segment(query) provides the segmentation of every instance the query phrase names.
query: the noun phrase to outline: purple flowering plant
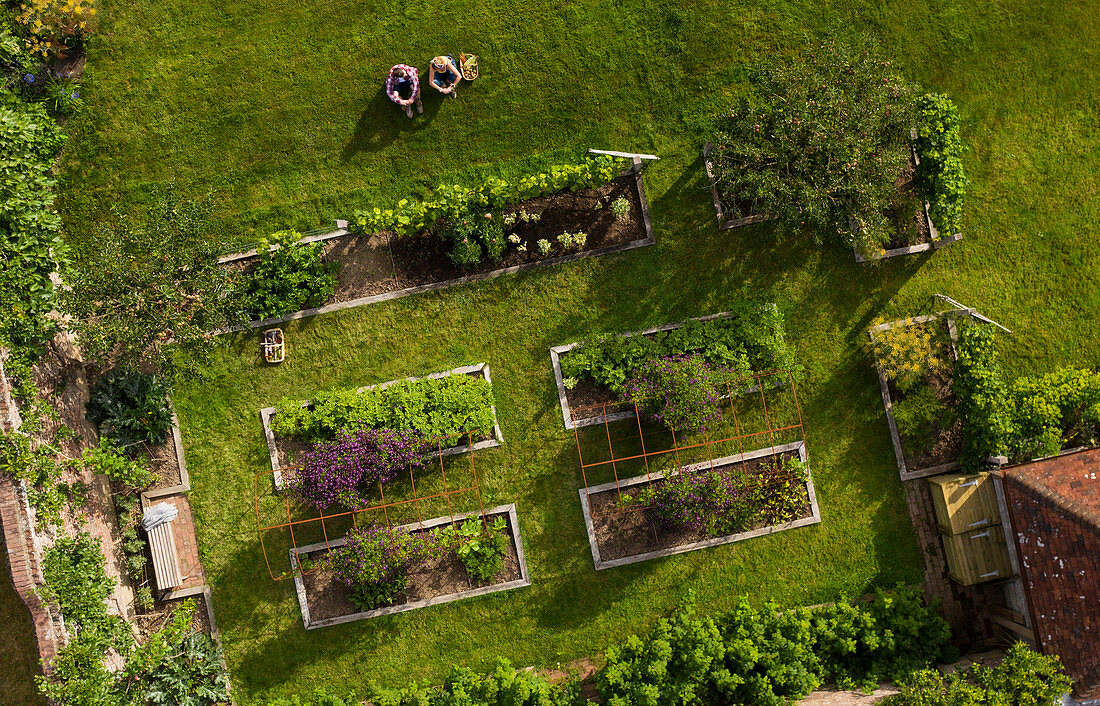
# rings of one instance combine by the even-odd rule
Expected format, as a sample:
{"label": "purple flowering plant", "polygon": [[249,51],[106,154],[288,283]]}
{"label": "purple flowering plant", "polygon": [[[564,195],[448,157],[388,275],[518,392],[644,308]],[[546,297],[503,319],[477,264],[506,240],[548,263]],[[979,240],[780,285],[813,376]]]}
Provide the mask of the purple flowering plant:
{"label": "purple flowering plant", "polygon": [[408,588],[409,573],[444,555],[449,550],[437,532],[411,532],[376,524],[369,527],[351,529],[345,537],[345,544],[332,550],[318,565],[334,572],[335,578],[350,589],[349,599],[361,610],[369,610],[394,603],[402,592]]}
{"label": "purple flowering plant", "polygon": [[368,503],[369,496],[380,483],[388,482],[412,470],[422,469],[431,446],[424,436],[414,431],[406,431],[367,429],[340,433],[335,441],[317,443],[302,456],[300,468],[287,485],[288,491],[319,510],[337,504],[354,507]]}
{"label": "purple flowering plant", "polygon": [[747,530],[759,522],[770,525],[791,521],[800,516],[807,500],[805,485],[807,474],[806,464],[786,455],[776,460],[767,460],[757,472],[745,473],[731,467],[669,473],[662,482],[647,487],[638,495],[638,501],[647,507],[650,516],[667,529],[701,531],[710,536],[722,536]]}
{"label": "purple flowering plant", "polygon": [[704,433],[722,418],[720,386],[727,370],[713,368],[702,355],[675,355],[648,360],[639,366],[625,384],[624,397],[627,401],[638,403],[640,409],[658,422],[677,432],[693,432]]}

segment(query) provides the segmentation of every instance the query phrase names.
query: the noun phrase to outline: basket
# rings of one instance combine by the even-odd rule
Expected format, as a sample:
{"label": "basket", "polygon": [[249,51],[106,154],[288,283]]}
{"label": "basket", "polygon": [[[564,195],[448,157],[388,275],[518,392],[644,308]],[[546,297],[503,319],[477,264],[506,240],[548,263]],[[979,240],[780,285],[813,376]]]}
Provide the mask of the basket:
{"label": "basket", "polygon": [[471,81],[478,77],[478,56],[473,54],[468,54],[462,53],[460,56],[460,64],[459,68],[464,80]]}

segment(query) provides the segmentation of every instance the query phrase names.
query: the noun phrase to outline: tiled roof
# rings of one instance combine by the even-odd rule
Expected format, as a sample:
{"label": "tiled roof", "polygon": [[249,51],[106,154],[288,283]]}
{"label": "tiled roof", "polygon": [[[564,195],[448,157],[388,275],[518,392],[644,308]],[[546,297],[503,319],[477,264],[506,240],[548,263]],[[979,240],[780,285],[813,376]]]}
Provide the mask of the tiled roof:
{"label": "tiled roof", "polygon": [[1100,449],[1091,449],[1003,469],[1004,487],[1021,565],[1021,572],[1033,620],[1036,639],[1044,653],[1059,654],[1075,684],[1075,696],[1088,699],[1100,697]]}

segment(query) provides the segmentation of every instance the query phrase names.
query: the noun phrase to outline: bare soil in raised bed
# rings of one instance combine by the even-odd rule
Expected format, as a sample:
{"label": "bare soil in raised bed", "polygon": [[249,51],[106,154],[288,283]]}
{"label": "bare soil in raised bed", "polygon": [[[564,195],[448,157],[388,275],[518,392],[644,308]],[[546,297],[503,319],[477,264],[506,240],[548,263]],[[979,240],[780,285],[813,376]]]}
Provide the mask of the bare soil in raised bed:
{"label": "bare soil in raised bed", "polygon": [[[398,606],[419,601],[445,596],[484,586],[491,586],[518,580],[522,577],[516,545],[516,533],[508,514],[488,516],[490,520],[498,516],[504,517],[508,525],[501,531],[510,538],[506,548],[504,568],[496,578],[487,584],[478,584],[473,581],[458,558],[450,553],[409,574],[409,587],[392,605]],[[320,569],[303,577],[306,598],[312,622],[363,612],[349,598],[349,590],[329,569]],[[306,555],[308,561],[320,561],[328,552],[323,549]]]}
{"label": "bare soil in raised bed", "polygon": [[142,444],[142,452],[145,456],[151,469],[156,475],[156,479],[147,490],[157,490],[182,485],[182,476],[175,450],[172,434],[170,433],[166,441],[160,444],[152,444],[146,443]]}
{"label": "bare soil in raised bed", "polygon": [[[635,556],[651,552],[679,547],[714,538],[701,530],[667,528],[644,508],[639,507],[629,511],[614,513],[619,503],[619,491],[612,489],[589,495],[593,526],[601,559],[607,561]],[[717,469],[738,475],[759,472],[765,462],[772,460],[771,455],[739,464],[733,464]],[[641,484],[622,491],[624,496],[637,497],[647,486]],[[808,494],[801,512],[796,519],[801,519],[811,515],[812,510]],[[763,520],[741,531],[746,532],[768,526]],[[664,484],[664,479],[657,479],[652,484],[656,489]],[[788,452],[780,455],[798,459],[798,453]]]}
{"label": "bare soil in raised bed", "polygon": [[[508,242],[501,262],[485,260],[477,266],[465,269],[455,266],[448,256],[448,248],[438,233],[440,225],[400,239],[386,233],[366,235],[353,234],[322,241],[324,261],[341,263],[335,293],[322,306],[419,286],[439,283],[486,272],[645,239],[647,235],[636,177],[631,170],[599,188],[560,192],[506,207],[504,214],[521,211],[542,216],[537,224],[518,221],[505,232],[517,235],[526,246],[526,252],[520,252],[515,244]],[[588,234],[584,250],[566,249],[556,240],[563,232]],[[622,221],[617,220],[609,205],[620,197],[627,198],[631,208]],[[250,272],[257,263],[256,257],[231,262],[226,266],[244,274]],[[553,247],[546,255],[540,253],[536,242],[541,239],[549,241]]]}
{"label": "bare soil in raised bed", "polygon": [[[901,440],[902,454],[908,471],[913,472],[957,461],[961,455],[963,420],[958,417],[951,426],[938,428],[935,437],[929,442],[924,450],[916,451],[920,445],[915,439],[899,434]],[[952,386],[954,369],[954,359],[949,340],[945,331],[942,356],[946,362],[942,367],[926,374],[923,381],[934,393],[936,398],[949,409],[955,409],[958,402],[953,392]],[[900,390],[893,381],[888,379],[888,389],[894,405],[906,399],[907,395]],[[946,323],[941,322],[941,326],[946,329]]]}

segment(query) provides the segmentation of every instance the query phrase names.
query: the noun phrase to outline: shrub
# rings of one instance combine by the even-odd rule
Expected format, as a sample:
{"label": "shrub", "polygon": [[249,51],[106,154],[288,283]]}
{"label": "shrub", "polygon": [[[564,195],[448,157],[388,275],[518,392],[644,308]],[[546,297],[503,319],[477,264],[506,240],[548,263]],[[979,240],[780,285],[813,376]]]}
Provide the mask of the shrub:
{"label": "shrub", "polygon": [[83,532],[72,538],[62,537],[46,552],[43,561],[43,597],[47,602],[56,603],[66,623],[80,631],[96,632],[101,640],[120,640],[129,634],[129,628],[121,617],[106,614],[106,602],[113,591],[115,583],[105,572],[105,559],[97,539]]}
{"label": "shrub", "polygon": [[141,442],[160,443],[165,441],[173,426],[172,415],[167,396],[167,387],[154,375],[115,371],[101,378],[92,388],[86,410],[87,418],[98,425],[101,433],[124,447]]}
{"label": "shrub", "polygon": [[944,94],[926,94],[918,102],[917,137],[914,146],[921,160],[917,170],[917,176],[928,200],[931,218],[943,235],[951,235],[958,231],[966,189],[969,183],[962,161],[963,146],[960,134],[960,121],[957,106]]}
{"label": "shrub", "polygon": [[116,211],[114,221],[103,225],[93,243],[88,241],[79,253],[78,264],[68,269],[63,276],[70,285],[61,296],[64,311],[74,317],[71,326],[81,342],[81,350],[90,361],[109,367],[120,361],[137,368],[147,364],[165,372],[197,372],[211,350],[220,343],[211,332],[244,321],[239,298],[233,296],[237,281],[231,272],[217,263],[222,239],[210,224],[211,199],[192,201],[182,199],[175,187],[153,187],[152,203],[141,219]]}
{"label": "shrub", "polygon": [[413,431],[405,432],[369,429],[340,433],[337,441],[316,443],[300,460],[301,466],[287,484],[287,490],[315,507],[322,509],[338,503],[355,508],[369,501],[369,495],[382,483],[390,481],[413,469],[420,469],[431,447],[419,433]]}
{"label": "shrub", "polygon": [[975,666],[969,670],[958,670],[946,677],[935,669],[922,669],[899,682],[900,693],[884,702],[894,706],[1050,706],[1068,692],[1072,683],[1065,673],[1058,657],[1040,655],[1018,641],[1008,649],[1001,663],[992,667]]}
{"label": "shrub", "polygon": [[813,634],[810,621],[798,611],[780,612],[774,603],[768,602],[759,610],[754,610],[744,597],[740,597],[732,610],[719,616],[716,621],[725,646],[725,665],[733,677],[725,692],[724,703],[775,706],[800,698],[819,686],[819,662],[813,651]]}
{"label": "shrub", "polygon": [[649,336],[635,335],[629,336],[607,335],[584,341],[561,358],[562,377],[593,381],[621,395],[630,374],[645,362],[656,358],[699,353],[711,367],[729,369],[731,378],[747,377],[754,370],[760,371],[778,368],[792,369],[794,365],[784,339],[782,316],[774,305],[763,305],[742,301],[732,306],[730,316],[706,321],[688,321],[678,328]]}
{"label": "shrub", "polygon": [[945,354],[946,342],[940,321],[920,324],[910,318],[888,329],[876,333],[872,343],[873,353],[887,376],[902,392],[906,392],[923,382],[926,375],[942,367],[947,361]]}
{"label": "shrub", "polygon": [[126,455],[110,438],[102,437],[99,446],[86,448],[82,453],[80,463],[84,469],[94,474],[101,473],[131,489],[142,490],[156,480],[156,474],[141,460],[135,460]]}
{"label": "shrub", "polygon": [[361,610],[369,610],[393,603],[408,584],[408,575],[410,571],[439,556],[445,551],[441,542],[436,536],[428,533],[414,533],[376,525],[366,528],[353,528],[346,536],[346,543],[330,552],[320,565],[332,570],[337,578],[350,589],[349,599]]}
{"label": "shrub", "polygon": [[1085,446],[1095,445],[1100,427],[1100,372],[1067,368],[1059,368],[1053,372],[1035,378],[1023,377],[1013,381],[1010,392],[1011,410],[1013,419],[1010,449],[1013,458],[1023,460],[1056,454],[1066,445]]}
{"label": "shrub", "polygon": [[970,473],[979,471],[989,465],[988,457],[1000,455],[1013,433],[1006,386],[1000,374],[994,335],[989,327],[976,324],[964,327],[960,333],[953,388],[958,401],[958,414],[964,420],[963,435],[963,447],[960,462],[964,472]]}
{"label": "shrub", "polygon": [[22,11],[17,18],[27,29],[30,35],[29,43],[31,50],[45,57],[55,53],[64,48],[74,48],[82,45],[86,38],[94,32],[97,26],[97,9],[94,0],[81,0],[77,2],[66,0],[26,0],[22,5]]}
{"label": "shrub", "polygon": [[495,263],[499,263],[502,259],[507,243],[503,228],[503,216],[487,212],[478,216],[467,214],[463,217],[447,223],[440,233],[443,240],[450,245],[449,257],[456,266],[466,268],[479,264],[484,257]]}
{"label": "shrub", "polygon": [[[474,186],[445,185],[435,188],[433,197],[420,201],[400,200],[394,209],[375,208],[369,211],[357,211],[355,225],[367,232],[391,231],[400,236],[406,236],[427,228],[444,219],[453,221],[473,218],[487,211],[497,211],[511,204],[567,189],[575,190],[599,186],[612,180],[617,173],[614,159],[604,156],[596,156],[577,164],[553,166],[546,172],[528,175],[512,181],[489,177]],[[531,219],[529,214],[520,211],[520,218],[526,222]]]}
{"label": "shrub", "polygon": [[440,533],[440,537],[457,555],[472,578],[479,583],[488,582],[503,570],[505,551],[508,545],[508,538],[503,532],[507,526],[504,518],[497,516],[492,524],[485,526],[480,519],[468,519],[456,528],[452,525],[447,525]]}
{"label": "shrub", "polygon": [[60,235],[60,221],[53,209],[55,181],[52,171],[54,157],[64,142],[64,135],[42,105],[25,103],[5,88],[0,88],[0,312],[0,344],[13,349],[17,356],[31,359],[42,342],[51,336],[56,327],[47,317],[54,304],[55,292],[49,277],[66,258],[67,249]]}
{"label": "shrub", "polygon": [[[489,672],[477,673],[467,668],[455,666],[445,680],[441,691],[424,685],[413,685],[397,690],[385,690],[371,684],[365,697],[375,706],[580,706],[588,702],[581,696],[578,682],[570,681],[565,684],[552,684],[543,676],[533,671],[514,669],[508,660],[498,658],[495,667]],[[344,701],[319,700],[312,706],[346,706]]]}
{"label": "shrub", "polygon": [[294,231],[281,231],[271,236],[280,247],[272,249],[264,242],[259,250],[259,263],[249,277],[244,287],[243,297],[250,312],[258,319],[277,317],[305,308],[319,307],[333,295],[337,281],[338,262],[326,264],[322,260],[322,247],[319,243],[307,244],[300,243],[301,234]]}
{"label": "shrub", "polygon": [[206,633],[190,633],[174,645],[172,650],[144,679],[145,703],[155,706],[206,706],[229,702],[229,679],[220,647]]}
{"label": "shrub", "polygon": [[383,388],[373,388],[361,392],[348,388],[319,393],[310,407],[302,408],[300,402],[286,398],[280,401],[271,425],[275,434],[281,437],[313,442],[331,440],[341,431],[353,431],[361,429],[392,429],[402,431],[418,431],[429,439],[473,432],[491,433],[494,423],[492,385],[482,378],[465,375],[451,375],[444,377],[401,381]]}
{"label": "shrub", "polygon": [[873,601],[865,605],[839,603],[808,611],[815,636],[814,651],[821,663],[823,680],[836,682],[842,688],[872,688],[884,680],[898,681],[914,671],[928,666],[935,661],[952,661],[956,655],[948,643],[951,631],[943,618],[924,604],[921,590],[916,587],[899,587],[890,594],[877,588]]}
{"label": "shrub", "polygon": [[641,363],[624,386],[624,400],[636,403],[642,411],[651,415],[653,419],[674,431],[703,433],[722,418],[719,404],[723,396],[720,390],[726,371],[714,370],[701,355],[680,355],[654,359]]}
{"label": "shrub", "polygon": [[906,395],[904,399],[894,403],[892,412],[900,435],[906,439],[908,448],[914,453],[922,453],[928,450],[937,435],[937,430],[951,427],[957,418],[955,410],[942,403],[930,387],[921,386]]}
{"label": "shrub", "polygon": [[[856,223],[866,244],[881,244],[890,240],[889,225],[884,212],[896,196],[895,181],[909,160],[908,135],[915,116],[914,88],[905,82],[891,62],[878,57],[874,51],[853,51],[831,40],[810,48],[797,60],[758,66],[751,75],[752,95],[742,98],[732,110],[718,117],[713,156],[716,182],[725,196],[749,203],[754,214],[771,214],[794,229],[806,227],[851,247],[854,237],[850,224]],[[860,44],[874,46],[866,36]]]}

